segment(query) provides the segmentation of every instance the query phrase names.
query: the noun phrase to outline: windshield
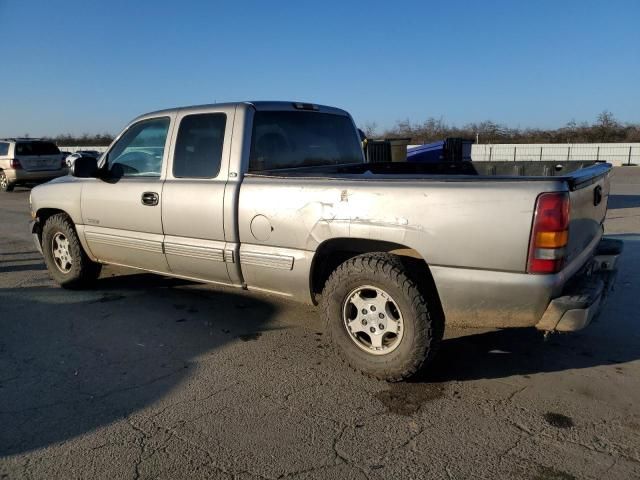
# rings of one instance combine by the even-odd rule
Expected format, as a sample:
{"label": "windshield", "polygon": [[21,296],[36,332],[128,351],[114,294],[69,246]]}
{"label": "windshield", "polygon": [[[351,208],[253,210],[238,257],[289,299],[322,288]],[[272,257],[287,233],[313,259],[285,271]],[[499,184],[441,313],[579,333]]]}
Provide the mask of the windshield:
{"label": "windshield", "polygon": [[324,165],[363,163],[363,154],[354,125],[348,116],[306,111],[257,111],[254,118],[249,171],[254,171]]}
{"label": "windshield", "polygon": [[30,142],[22,142],[16,143],[15,150],[15,155],[23,155],[27,156],[32,155],[53,155],[60,154],[58,147],[54,143],[48,142],[32,141]]}

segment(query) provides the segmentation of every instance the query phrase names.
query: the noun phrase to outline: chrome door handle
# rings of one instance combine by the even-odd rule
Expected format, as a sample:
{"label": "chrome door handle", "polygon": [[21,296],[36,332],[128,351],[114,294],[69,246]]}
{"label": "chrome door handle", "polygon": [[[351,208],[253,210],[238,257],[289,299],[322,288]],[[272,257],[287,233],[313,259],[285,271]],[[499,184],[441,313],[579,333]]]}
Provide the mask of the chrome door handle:
{"label": "chrome door handle", "polygon": [[158,205],[159,201],[159,197],[158,193],[154,192],[144,192],[142,195],[141,200],[143,205],[150,206],[154,206]]}

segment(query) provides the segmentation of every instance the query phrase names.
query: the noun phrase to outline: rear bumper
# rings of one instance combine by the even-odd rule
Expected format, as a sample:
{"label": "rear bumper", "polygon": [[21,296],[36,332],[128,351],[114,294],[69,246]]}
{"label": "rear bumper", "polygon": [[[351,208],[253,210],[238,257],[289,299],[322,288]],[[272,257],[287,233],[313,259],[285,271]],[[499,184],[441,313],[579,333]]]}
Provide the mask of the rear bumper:
{"label": "rear bumper", "polygon": [[556,331],[569,332],[581,330],[591,323],[599,312],[614,284],[617,272],[616,266],[618,258],[623,249],[623,242],[615,239],[603,239],[598,246],[592,262],[569,282],[565,287],[561,295],[551,301],[540,321],[536,324],[536,328],[547,331]]}
{"label": "rear bumper", "polygon": [[50,170],[29,171],[22,169],[8,169],[4,170],[6,177],[11,184],[20,183],[42,182],[66,175],[68,172],[68,168],[60,168],[62,169]]}
{"label": "rear bumper", "polygon": [[[567,331],[578,329],[578,325],[583,323],[582,327],[592,320],[603,298],[597,287],[578,286],[578,279],[585,277],[587,273],[597,275],[592,280],[600,279],[604,283],[602,292],[606,292],[614,282],[616,260],[622,248],[621,241],[595,238],[593,247],[585,248],[583,256],[579,257],[560,273],[548,275],[534,275],[525,273],[505,272],[435,266],[430,268],[445,315],[446,323],[453,326],[491,328],[536,327],[543,330],[552,330],[563,328]],[[567,296],[575,296],[568,288],[596,289],[586,302],[576,303],[563,302]],[[561,317],[570,310],[588,310],[584,312],[587,318],[581,322],[568,320],[572,317],[578,316],[578,312],[570,313],[559,327]]]}

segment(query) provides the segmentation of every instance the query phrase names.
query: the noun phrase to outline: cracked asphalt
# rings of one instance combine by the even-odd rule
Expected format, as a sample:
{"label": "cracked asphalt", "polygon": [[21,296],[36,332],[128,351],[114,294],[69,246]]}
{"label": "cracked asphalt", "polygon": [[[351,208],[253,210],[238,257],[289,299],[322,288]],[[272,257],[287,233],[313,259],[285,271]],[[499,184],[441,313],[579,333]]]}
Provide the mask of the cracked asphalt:
{"label": "cracked asphalt", "polygon": [[640,478],[640,168],[616,168],[606,231],[626,242],[616,289],[597,322],[578,334],[553,336],[545,342],[535,330],[447,330],[442,350],[431,370],[412,383],[390,384],[369,379],[343,366],[330,346],[315,309],[275,297],[184,282],[123,269],[108,268],[91,291],[64,291],[53,284],[28,235],[28,189],[0,195],[0,478],[128,479],[157,478],[261,479],[518,478],[555,480]]}

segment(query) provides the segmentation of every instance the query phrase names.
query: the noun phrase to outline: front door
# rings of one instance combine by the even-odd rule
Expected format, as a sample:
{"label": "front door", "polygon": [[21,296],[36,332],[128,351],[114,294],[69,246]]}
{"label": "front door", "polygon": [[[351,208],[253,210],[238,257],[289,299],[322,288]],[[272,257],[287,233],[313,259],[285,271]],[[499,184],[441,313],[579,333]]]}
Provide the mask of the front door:
{"label": "front door", "polygon": [[230,108],[220,107],[219,111],[208,110],[199,112],[195,110],[179,113],[176,119],[177,131],[173,148],[172,161],[167,171],[162,200],[162,219],[165,236],[164,247],[170,271],[176,275],[226,284],[231,283],[227,269],[227,262],[233,262],[233,251],[226,249],[224,225],[224,197],[227,178],[234,110]]}
{"label": "front door", "polygon": [[143,120],[133,124],[123,133],[106,155],[103,168],[103,178],[89,180],[83,188],[81,204],[86,242],[93,255],[101,261],[166,273],[168,268],[162,246],[163,238],[161,207],[162,191],[169,134],[172,116],[163,116]]}

